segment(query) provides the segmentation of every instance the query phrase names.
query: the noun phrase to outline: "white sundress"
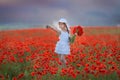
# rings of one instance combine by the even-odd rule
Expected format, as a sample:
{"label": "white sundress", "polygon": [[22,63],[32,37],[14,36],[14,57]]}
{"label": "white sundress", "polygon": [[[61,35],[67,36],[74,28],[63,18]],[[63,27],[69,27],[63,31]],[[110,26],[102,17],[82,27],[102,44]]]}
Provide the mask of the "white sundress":
{"label": "white sundress", "polygon": [[70,49],[69,40],[69,36],[68,32],[61,31],[61,33],[59,37],[59,40],[56,45],[55,49],[55,53],[60,54],[70,54]]}

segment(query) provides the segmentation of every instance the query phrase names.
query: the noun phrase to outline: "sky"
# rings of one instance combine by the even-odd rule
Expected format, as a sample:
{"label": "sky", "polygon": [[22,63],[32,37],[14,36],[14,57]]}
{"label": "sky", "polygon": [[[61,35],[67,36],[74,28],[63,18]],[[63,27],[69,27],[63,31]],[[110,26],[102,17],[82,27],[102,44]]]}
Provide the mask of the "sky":
{"label": "sky", "polygon": [[120,24],[120,0],[0,0],[0,25],[9,25],[13,24],[22,25],[33,25],[31,26],[44,25],[51,24],[54,22],[52,21],[57,21],[61,18],[63,17],[67,19],[67,20],[71,26],[75,25],[92,26],[115,26],[119,24]]}

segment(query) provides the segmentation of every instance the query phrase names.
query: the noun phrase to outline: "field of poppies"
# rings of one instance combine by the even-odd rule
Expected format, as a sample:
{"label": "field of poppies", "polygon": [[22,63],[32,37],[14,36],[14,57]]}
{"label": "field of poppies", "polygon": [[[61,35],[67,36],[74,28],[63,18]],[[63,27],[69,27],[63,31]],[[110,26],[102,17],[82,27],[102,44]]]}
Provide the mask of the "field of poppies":
{"label": "field of poppies", "polygon": [[71,54],[67,56],[66,57],[67,63],[65,68],[60,68],[61,63],[58,58],[58,55],[54,53],[54,51],[55,45],[58,40],[58,34],[50,29],[40,28],[33,29],[13,30],[1,30],[0,33],[0,80],[120,80],[120,27],[84,27],[83,30],[84,31],[83,35],[79,37],[77,35],[75,42],[71,44]]}

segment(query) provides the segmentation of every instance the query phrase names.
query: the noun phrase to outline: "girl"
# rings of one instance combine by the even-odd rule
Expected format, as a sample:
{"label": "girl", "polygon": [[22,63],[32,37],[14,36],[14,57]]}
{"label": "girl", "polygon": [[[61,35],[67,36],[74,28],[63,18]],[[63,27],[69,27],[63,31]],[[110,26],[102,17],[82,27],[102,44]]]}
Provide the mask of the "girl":
{"label": "girl", "polygon": [[65,18],[61,18],[58,22],[60,30],[55,27],[47,26],[47,28],[50,28],[59,33],[59,40],[56,45],[55,49],[55,53],[57,53],[59,57],[60,62],[61,60],[62,66],[63,67],[67,66],[66,65],[66,61],[65,56],[66,55],[70,54],[70,49],[69,38],[70,36],[69,31],[69,27],[66,19]]}

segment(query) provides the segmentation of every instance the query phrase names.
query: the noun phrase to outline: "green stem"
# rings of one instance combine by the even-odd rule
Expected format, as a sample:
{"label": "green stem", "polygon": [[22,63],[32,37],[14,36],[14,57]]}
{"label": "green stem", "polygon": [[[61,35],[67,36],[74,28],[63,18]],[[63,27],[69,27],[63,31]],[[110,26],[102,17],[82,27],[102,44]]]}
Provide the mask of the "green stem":
{"label": "green stem", "polygon": [[74,43],[76,37],[75,33],[70,39],[70,43]]}

